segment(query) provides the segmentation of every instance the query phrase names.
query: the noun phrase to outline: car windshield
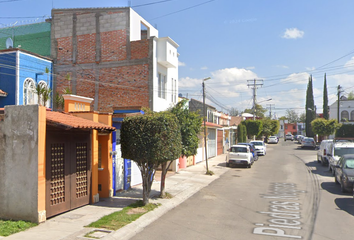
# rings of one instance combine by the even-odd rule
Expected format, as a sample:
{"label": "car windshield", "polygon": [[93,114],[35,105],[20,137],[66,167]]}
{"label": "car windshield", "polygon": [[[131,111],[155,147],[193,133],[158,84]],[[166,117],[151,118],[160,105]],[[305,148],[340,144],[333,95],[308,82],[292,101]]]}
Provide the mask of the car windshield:
{"label": "car windshield", "polygon": [[342,156],[346,154],[354,154],[354,148],[335,148],[334,151],[334,155],[337,156]]}
{"label": "car windshield", "polygon": [[247,152],[247,148],[241,147],[231,147],[230,153],[231,152]]}
{"label": "car windshield", "polygon": [[264,144],[261,142],[253,142],[251,143],[258,146],[262,146]]}
{"label": "car windshield", "polygon": [[354,159],[347,159],[345,163],[345,168],[348,169],[354,169]]}

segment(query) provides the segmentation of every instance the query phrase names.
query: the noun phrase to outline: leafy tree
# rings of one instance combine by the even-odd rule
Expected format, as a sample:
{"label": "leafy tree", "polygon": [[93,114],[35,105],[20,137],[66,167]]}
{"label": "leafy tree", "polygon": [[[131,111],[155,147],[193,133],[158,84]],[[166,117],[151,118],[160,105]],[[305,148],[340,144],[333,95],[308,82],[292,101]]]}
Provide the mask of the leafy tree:
{"label": "leafy tree", "polygon": [[299,121],[303,123],[306,122],[306,114],[305,113],[301,113],[299,119]]}
{"label": "leafy tree", "polygon": [[262,121],[260,120],[246,120],[245,123],[247,131],[247,134],[250,136],[254,135],[257,136],[261,133],[263,127],[262,125]]}
{"label": "leafy tree", "polygon": [[45,89],[45,87],[43,85],[39,84],[37,84],[35,90],[35,92],[38,96],[38,105],[41,105],[42,94],[44,93]]}
{"label": "leafy tree", "polygon": [[[265,116],[266,111],[267,113],[267,109],[262,107],[261,105],[257,104],[256,105],[256,111],[255,113],[256,117],[260,118],[264,118]],[[244,111],[245,113],[249,113],[253,114],[253,109],[245,109]]]}
{"label": "leafy tree", "polygon": [[[181,155],[187,157],[192,156],[197,154],[198,145],[199,141],[198,135],[201,131],[201,127],[203,119],[201,118],[199,114],[195,112],[191,112],[187,106],[188,100],[183,100],[175,105],[174,107],[170,109],[170,112],[176,116],[179,122],[182,140],[182,148]],[[171,165],[172,161],[168,164],[168,166],[166,162],[162,163],[161,185],[161,189],[160,193],[162,198],[165,194],[165,179],[167,171]]]}
{"label": "leafy tree", "polygon": [[313,93],[312,76],[312,74],[309,78],[308,87],[307,85],[306,103],[305,107],[306,117],[306,136],[311,137],[315,136],[312,130],[311,122],[315,119],[315,109]]}
{"label": "leafy tree", "polygon": [[295,123],[299,121],[299,117],[295,110],[287,109],[286,112],[286,117],[290,124],[291,123]]}
{"label": "leafy tree", "polygon": [[270,136],[277,134],[279,130],[279,125],[280,127],[279,121],[276,120],[272,120],[268,118],[266,118],[262,120],[262,125],[263,125],[261,133],[258,137],[263,136],[267,137],[266,138],[266,139]]}
{"label": "leafy tree", "polygon": [[340,124],[337,130],[336,129],[335,137],[344,137],[353,138],[354,136],[354,125],[350,124]]}
{"label": "leafy tree", "polygon": [[324,76],[324,82],[323,99],[323,118],[327,120],[329,119],[328,104],[328,95],[327,88],[326,73]]}
{"label": "leafy tree", "polygon": [[232,116],[238,116],[239,114],[239,112],[236,108],[232,107],[231,108],[229,112],[229,115]]}
{"label": "leafy tree", "polygon": [[158,166],[162,163],[176,159],[180,156],[182,149],[182,141],[180,127],[176,116],[167,112],[160,112],[158,113],[150,113],[142,115],[125,118],[122,123],[121,130],[121,141],[122,157],[135,161],[140,169],[143,182],[143,204],[146,205],[149,201],[149,196],[155,172]]}
{"label": "leafy tree", "polygon": [[247,140],[247,133],[246,126],[243,124],[239,124],[237,128],[237,142],[239,143],[248,141]]}
{"label": "leafy tree", "polygon": [[319,135],[320,136],[328,136],[334,133],[334,131],[338,128],[338,124],[336,120],[332,119],[333,120],[327,120],[323,118],[319,118],[314,120],[311,122],[312,129],[314,133]]}
{"label": "leafy tree", "polygon": [[52,90],[49,88],[45,88],[42,94],[43,106],[46,106],[47,102],[50,98]]}
{"label": "leafy tree", "polygon": [[354,94],[352,90],[348,95],[347,98],[349,100],[354,100]]}

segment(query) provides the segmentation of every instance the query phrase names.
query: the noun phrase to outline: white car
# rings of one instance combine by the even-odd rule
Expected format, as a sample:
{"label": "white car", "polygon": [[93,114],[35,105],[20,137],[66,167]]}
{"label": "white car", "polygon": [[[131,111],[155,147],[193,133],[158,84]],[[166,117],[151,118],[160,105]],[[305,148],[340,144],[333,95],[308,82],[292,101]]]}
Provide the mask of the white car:
{"label": "white car", "polygon": [[329,150],[329,152],[327,153],[329,169],[332,173],[334,176],[335,172],[335,169],[338,161],[340,157],[346,154],[354,154],[354,144],[353,142],[343,141],[332,141],[334,142],[330,143]]}
{"label": "white car", "polygon": [[290,133],[289,133],[285,135],[285,141],[289,140],[293,141],[294,140],[294,136]]}
{"label": "white car", "polygon": [[233,145],[228,151],[228,153],[226,159],[226,166],[228,167],[234,165],[241,165],[251,168],[252,165],[254,161],[253,155],[251,151],[250,152],[250,147],[246,145]]}
{"label": "white car", "polygon": [[258,155],[262,155],[265,156],[266,154],[266,146],[264,142],[260,140],[256,140],[254,141],[250,141],[250,143],[254,144],[255,147],[258,153]]}
{"label": "white car", "polygon": [[333,139],[329,139],[325,140],[322,140],[318,150],[317,153],[317,161],[323,165],[323,166],[327,164],[328,164],[328,157],[327,155],[330,151],[329,147],[332,142],[333,144]]}
{"label": "white car", "polygon": [[278,142],[278,137],[276,136],[270,136],[268,139],[268,143],[273,143],[277,144]]}

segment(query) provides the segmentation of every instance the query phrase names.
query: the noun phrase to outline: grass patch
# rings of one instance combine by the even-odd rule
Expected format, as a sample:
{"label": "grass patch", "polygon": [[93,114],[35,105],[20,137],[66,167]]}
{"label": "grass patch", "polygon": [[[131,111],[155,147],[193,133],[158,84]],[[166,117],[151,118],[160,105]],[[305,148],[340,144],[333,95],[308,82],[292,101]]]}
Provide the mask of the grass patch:
{"label": "grass patch", "polygon": [[24,221],[3,220],[0,220],[0,236],[4,236],[5,237],[15,233],[20,232],[32,227],[37,226],[37,224],[35,223]]}
{"label": "grass patch", "polygon": [[87,238],[99,239],[100,238],[92,236],[90,235],[94,233],[94,231],[92,231],[88,233],[83,236]]}
{"label": "grass patch", "polygon": [[210,170],[209,169],[206,173],[206,175],[210,175],[210,176],[214,175],[214,172]]}
{"label": "grass patch", "polygon": [[125,207],[120,211],[107,215],[103,217],[97,221],[90,224],[86,227],[103,228],[111,230],[117,230],[134,221],[146,213],[153,210],[159,206],[161,204],[154,204],[150,203],[144,206],[142,201],[138,201],[126,207]]}
{"label": "grass patch", "polygon": [[169,199],[173,198],[173,195],[167,192],[165,192],[164,196],[160,197],[164,199]]}

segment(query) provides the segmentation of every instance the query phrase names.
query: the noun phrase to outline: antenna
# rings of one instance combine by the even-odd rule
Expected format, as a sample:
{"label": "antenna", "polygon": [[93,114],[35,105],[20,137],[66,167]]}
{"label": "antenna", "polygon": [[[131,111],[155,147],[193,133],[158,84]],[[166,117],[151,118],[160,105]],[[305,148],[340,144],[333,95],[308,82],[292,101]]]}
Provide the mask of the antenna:
{"label": "antenna", "polygon": [[6,41],[6,47],[7,49],[12,48],[13,48],[13,40],[10,38],[9,37]]}

